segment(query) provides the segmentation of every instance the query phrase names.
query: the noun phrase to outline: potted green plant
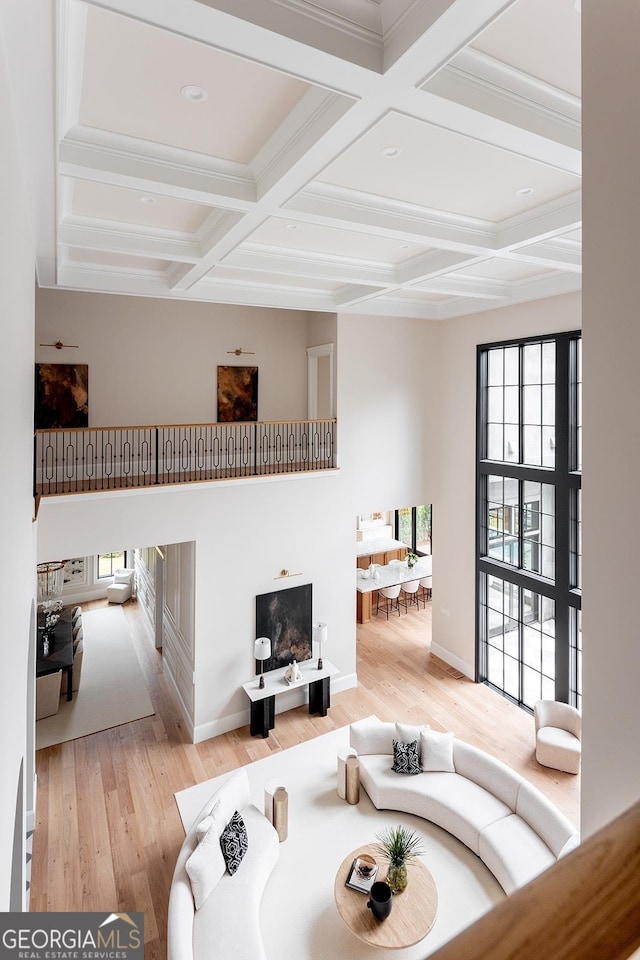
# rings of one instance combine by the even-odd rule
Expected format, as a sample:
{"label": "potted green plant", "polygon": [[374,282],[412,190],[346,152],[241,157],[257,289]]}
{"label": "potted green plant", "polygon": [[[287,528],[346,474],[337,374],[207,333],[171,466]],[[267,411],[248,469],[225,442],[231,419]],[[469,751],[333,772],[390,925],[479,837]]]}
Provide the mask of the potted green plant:
{"label": "potted green plant", "polygon": [[424,853],[419,836],[412,830],[402,824],[387,829],[384,833],[377,835],[378,842],[375,848],[388,863],[388,869],[386,881],[391,888],[394,894],[400,893],[406,888],[408,881],[407,865],[414,861],[418,855]]}

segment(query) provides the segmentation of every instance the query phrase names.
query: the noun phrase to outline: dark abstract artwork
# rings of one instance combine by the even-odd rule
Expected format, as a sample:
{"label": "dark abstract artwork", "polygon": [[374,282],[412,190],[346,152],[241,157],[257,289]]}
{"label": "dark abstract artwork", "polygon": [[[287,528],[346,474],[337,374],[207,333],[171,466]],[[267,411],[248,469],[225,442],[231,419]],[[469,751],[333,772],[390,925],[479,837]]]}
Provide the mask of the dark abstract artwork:
{"label": "dark abstract artwork", "polygon": [[289,665],[294,659],[299,662],[312,658],[312,585],[308,584],[288,589],[256,596],[256,637],[268,637],[271,641],[271,657],[263,663],[265,672]]}
{"label": "dark abstract artwork", "polygon": [[218,366],[217,403],[218,408],[217,415],[217,422],[246,422],[257,421],[258,403],[258,368],[254,366],[241,367],[237,366]]}
{"label": "dark abstract artwork", "polygon": [[74,428],[88,426],[88,364],[61,364],[37,363],[35,373],[35,429]]}

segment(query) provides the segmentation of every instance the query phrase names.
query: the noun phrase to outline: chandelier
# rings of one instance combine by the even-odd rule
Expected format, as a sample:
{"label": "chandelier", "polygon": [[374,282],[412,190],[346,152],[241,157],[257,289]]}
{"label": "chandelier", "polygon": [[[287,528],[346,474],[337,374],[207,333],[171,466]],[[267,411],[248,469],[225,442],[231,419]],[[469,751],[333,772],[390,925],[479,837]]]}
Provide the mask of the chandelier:
{"label": "chandelier", "polygon": [[59,598],[62,592],[64,580],[63,571],[67,560],[50,562],[37,564],[37,597],[38,603],[42,603],[48,600],[55,600]]}

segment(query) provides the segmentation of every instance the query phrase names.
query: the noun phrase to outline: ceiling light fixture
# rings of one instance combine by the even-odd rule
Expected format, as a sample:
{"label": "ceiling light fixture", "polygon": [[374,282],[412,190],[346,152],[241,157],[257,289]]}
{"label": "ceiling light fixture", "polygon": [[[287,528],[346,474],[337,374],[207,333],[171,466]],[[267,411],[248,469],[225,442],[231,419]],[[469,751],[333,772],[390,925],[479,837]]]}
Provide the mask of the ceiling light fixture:
{"label": "ceiling light fixture", "polygon": [[149,205],[156,203],[156,198],[151,196],[144,195],[139,198],[139,201],[144,204]]}
{"label": "ceiling light fixture", "polygon": [[533,194],[534,190],[532,187],[524,187],[517,190],[516,194],[523,197]]}
{"label": "ceiling light fixture", "polygon": [[287,224],[286,225],[286,229],[291,230],[289,231],[294,231],[298,229],[298,224],[294,223],[289,223]]}
{"label": "ceiling light fixture", "polygon": [[181,95],[187,100],[193,102],[205,102],[208,98],[208,92],[203,88],[197,85],[191,84],[187,84],[181,88]]}
{"label": "ceiling light fixture", "polygon": [[404,250],[411,248],[409,243],[401,243],[403,244],[399,244],[399,249]]}
{"label": "ceiling light fixture", "polygon": [[398,157],[402,152],[401,148],[394,146],[388,146],[383,148],[380,152],[382,157],[389,159]]}

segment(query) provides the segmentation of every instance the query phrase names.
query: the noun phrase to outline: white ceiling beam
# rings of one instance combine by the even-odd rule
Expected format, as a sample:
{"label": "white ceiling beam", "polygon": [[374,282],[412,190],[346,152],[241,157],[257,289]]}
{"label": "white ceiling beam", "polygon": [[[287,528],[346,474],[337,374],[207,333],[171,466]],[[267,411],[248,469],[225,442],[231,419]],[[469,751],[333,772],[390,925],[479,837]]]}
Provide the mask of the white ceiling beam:
{"label": "white ceiling beam", "polygon": [[480,52],[470,48],[462,51],[429,82],[426,89],[433,94],[466,106],[479,113],[491,116],[579,151],[581,147],[581,104],[579,99]]}
{"label": "white ceiling beam", "polygon": [[467,297],[485,300],[508,300],[512,290],[512,283],[498,280],[487,280],[476,277],[465,277],[458,275],[446,275],[420,283],[412,285],[411,289],[457,297]]}
{"label": "white ceiling beam", "polygon": [[88,127],[77,127],[65,134],[59,145],[59,173],[63,176],[72,176],[194,201],[200,203],[249,210],[255,205],[256,189],[252,174],[244,165],[208,158],[202,155]]}
{"label": "white ceiling beam", "polygon": [[349,229],[384,236],[401,241],[420,242],[425,245],[472,255],[495,250],[495,227],[487,222],[442,214],[414,204],[384,198],[326,184],[315,183],[312,187],[299,193],[286,207],[286,212],[295,218]]}
{"label": "white ceiling beam", "polygon": [[428,77],[436,73],[450,58],[490,24],[498,15],[506,10],[515,0],[459,0],[419,0],[408,8],[406,14],[385,33],[384,72],[410,79],[417,85],[418,81],[425,82]]}
{"label": "white ceiling beam", "polygon": [[62,222],[59,229],[59,242],[68,246],[98,251],[184,262],[196,262],[201,256],[200,244],[192,238],[185,237],[177,237],[169,232],[127,224],[120,224],[113,221],[89,221],[85,218],[73,218]]}
{"label": "white ceiling beam", "polygon": [[361,260],[300,252],[255,244],[244,244],[223,260],[223,265],[295,277],[320,278],[383,287],[389,284],[397,284],[397,271],[392,264],[371,263]]}
{"label": "white ceiling beam", "polygon": [[577,191],[572,194],[550,202],[524,214],[502,222],[497,232],[496,241],[498,247],[505,251],[527,246],[534,242],[538,242],[556,237],[581,227],[582,219],[582,202],[581,191]]}

